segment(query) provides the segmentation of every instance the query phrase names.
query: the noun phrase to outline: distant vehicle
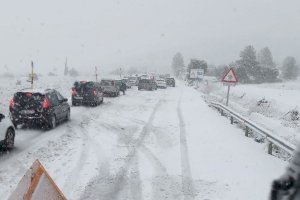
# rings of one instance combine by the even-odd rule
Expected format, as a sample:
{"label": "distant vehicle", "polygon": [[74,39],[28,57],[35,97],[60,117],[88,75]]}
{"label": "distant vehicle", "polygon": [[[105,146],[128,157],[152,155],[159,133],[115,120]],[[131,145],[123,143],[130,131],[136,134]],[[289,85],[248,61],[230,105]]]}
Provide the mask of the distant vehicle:
{"label": "distant vehicle", "polygon": [[150,78],[147,74],[143,74],[138,77],[141,79],[150,79]]}
{"label": "distant vehicle", "polygon": [[158,79],[156,80],[157,88],[159,88],[166,89],[167,87],[167,85],[165,79]]}
{"label": "distant vehicle", "polygon": [[126,88],[129,89],[132,87],[132,86],[129,81],[129,78],[125,78],[121,80],[126,84]]}
{"label": "distant vehicle", "polygon": [[15,93],[13,98],[10,102],[9,106],[11,119],[15,127],[19,125],[37,125],[40,127],[50,129],[55,128],[59,122],[66,121],[70,119],[70,107],[68,103],[68,99],[63,97],[59,92],[53,89],[48,89],[44,91],[38,91],[29,89],[31,90],[25,90]]}
{"label": "distant vehicle", "polygon": [[7,149],[12,149],[14,146],[15,132],[15,128],[11,121],[9,117],[7,117],[1,113],[0,114],[0,148]]}
{"label": "distant vehicle", "polygon": [[160,74],[159,77],[160,78],[164,79],[169,78],[170,78],[170,74]]}
{"label": "distant vehicle", "polygon": [[106,95],[112,96],[114,97],[119,96],[120,92],[120,86],[116,80],[110,79],[105,79],[100,81],[102,82],[100,83],[103,90],[103,93]]}
{"label": "distant vehicle", "polygon": [[116,85],[118,86],[119,90],[119,91],[123,92],[123,95],[125,95],[125,91],[127,90],[127,86],[125,81],[123,80],[116,80]]}
{"label": "distant vehicle", "polygon": [[175,79],[173,78],[166,78],[166,82],[167,86],[171,87],[175,87]]}
{"label": "distant vehicle", "polygon": [[155,81],[152,79],[141,79],[140,81],[139,79],[138,90],[155,90],[157,89],[157,85]]}
{"label": "distant vehicle", "polygon": [[96,82],[88,81],[90,82],[82,81],[80,82],[75,82],[73,87],[72,90],[72,105],[74,106],[81,105],[86,104],[84,105],[96,106],[101,104],[102,102],[103,104],[103,92],[100,83]]}
{"label": "distant vehicle", "polygon": [[130,77],[129,80],[129,84],[132,86],[138,86],[139,78],[137,77]]}

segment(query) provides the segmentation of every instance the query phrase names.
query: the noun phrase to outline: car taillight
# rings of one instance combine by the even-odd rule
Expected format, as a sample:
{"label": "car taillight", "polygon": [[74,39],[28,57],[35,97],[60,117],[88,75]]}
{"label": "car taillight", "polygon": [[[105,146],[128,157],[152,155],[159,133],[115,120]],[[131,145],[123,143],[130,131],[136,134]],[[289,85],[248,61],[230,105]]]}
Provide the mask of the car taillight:
{"label": "car taillight", "polygon": [[15,104],[14,99],[11,99],[9,103],[9,107],[12,108],[13,108]]}
{"label": "car taillight", "polygon": [[77,94],[77,92],[75,88],[72,88],[72,96],[76,96]]}
{"label": "car taillight", "polygon": [[42,108],[44,109],[48,109],[50,107],[50,103],[48,98],[44,98],[44,100],[42,104]]}
{"label": "car taillight", "polygon": [[93,95],[96,96],[97,94],[97,92],[95,88],[93,91]]}
{"label": "car taillight", "polygon": [[28,97],[31,97],[32,95],[32,93],[26,93],[27,98]]}

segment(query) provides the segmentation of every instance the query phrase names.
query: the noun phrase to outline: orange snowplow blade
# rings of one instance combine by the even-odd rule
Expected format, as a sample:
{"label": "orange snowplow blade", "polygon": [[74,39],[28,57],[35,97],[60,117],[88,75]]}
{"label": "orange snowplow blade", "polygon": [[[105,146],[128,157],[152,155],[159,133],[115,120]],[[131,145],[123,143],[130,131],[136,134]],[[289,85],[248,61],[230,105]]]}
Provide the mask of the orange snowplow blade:
{"label": "orange snowplow blade", "polygon": [[11,195],[8,200],[42,200],[40,199],[47,200],[67,200],[63,194],[49,175],[45,169],[42,165],[38,160],[36,160],[20,181],[15,190]]}

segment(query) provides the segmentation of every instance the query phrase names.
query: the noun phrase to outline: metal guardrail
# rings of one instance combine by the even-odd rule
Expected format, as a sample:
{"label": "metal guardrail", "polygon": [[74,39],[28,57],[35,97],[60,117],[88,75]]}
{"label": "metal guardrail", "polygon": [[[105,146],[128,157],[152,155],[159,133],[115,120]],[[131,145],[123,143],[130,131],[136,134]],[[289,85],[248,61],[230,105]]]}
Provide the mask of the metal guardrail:
{"label": "metal guardrail", "polygon": [[272,132],[261,127],[255,123],[239,114],[228,107],[220,103],[214,102],[209,102],[210,106],[215,108],[221,112],[221,115],[225,115],[225,112],[230,118],[231,124],[233,124],[235,120],[236,121],[245,126],[245,136],[248,137],[251,130],[258,134],[262,136],[267,140],[268,144],[268,153],[272,155],[273,146],[275,146],[285,151],[290,154],[291,154],[296,150],[296,146],[273,134]]}

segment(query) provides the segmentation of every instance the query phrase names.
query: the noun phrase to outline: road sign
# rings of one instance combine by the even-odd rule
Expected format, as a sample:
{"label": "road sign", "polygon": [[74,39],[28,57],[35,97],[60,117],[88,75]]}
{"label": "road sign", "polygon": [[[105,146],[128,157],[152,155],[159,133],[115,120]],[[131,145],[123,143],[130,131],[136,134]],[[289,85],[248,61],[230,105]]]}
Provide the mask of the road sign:
{"label": "road sign", "polygon": [[227,73],[223,76],[222,81],[224,83],[228,86],[227,93],[226,102],[226,106],[228,106],[229,101],[230,87],[231,85],[235,85],[238,81],[237,77],[233,68],[230,68]]}
{"label": "road sign", "polygon": [[11,195],[8,200],[14,200],[18,199],[29,200],[41,200],[39,199],[48,200],[66,200],[65,196],[63,194],[49,175],[45,169],[42,165],[38,160],[36,160],[20,181],[15,190]]}
{"label": "road sign", "polygon": [[232,83],[234,84],[238,82],[238,80],[235,72],[233,68],[230,68],[227,73],[223,76],[222,81],[222,82],[227,83]]}
{"label": "road sign", "polygon": [[200,69],[190,69],[190,78],[193,79],[203,79],[204,75],[204,70],[199,68]]}

